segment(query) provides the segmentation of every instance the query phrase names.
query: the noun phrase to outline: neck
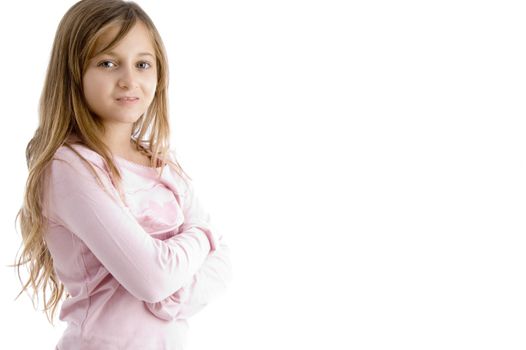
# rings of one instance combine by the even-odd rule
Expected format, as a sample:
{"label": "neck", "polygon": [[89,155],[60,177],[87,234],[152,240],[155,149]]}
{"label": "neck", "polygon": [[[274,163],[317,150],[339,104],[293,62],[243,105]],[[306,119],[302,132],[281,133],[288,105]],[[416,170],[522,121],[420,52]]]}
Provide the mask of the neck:
{"label": "neck", "polygon": [[123,157],[129,157],[136,153],[136,147],[131,138],[131,134],[132,124],[114,123],[116,124],[106,124],[105,126],[106,130],[103,136],[103,141],[108,147],[112,153],[112,154]]}

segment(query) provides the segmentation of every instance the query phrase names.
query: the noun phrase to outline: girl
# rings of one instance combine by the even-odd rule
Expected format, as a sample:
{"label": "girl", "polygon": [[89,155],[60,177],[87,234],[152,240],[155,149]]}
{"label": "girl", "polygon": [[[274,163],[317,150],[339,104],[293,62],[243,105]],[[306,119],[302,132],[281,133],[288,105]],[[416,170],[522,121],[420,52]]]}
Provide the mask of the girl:
{"label": "girl", "polygon": [[[141,350],[180,350],[186,347],[187,319],[199,311],[226,288],[231,278],[229,250],[221,233],[211,226],[210,217],[199,201],[190,178],[181,169],[169,144],[169,121],[167,107],[168,68],[165,50],[158,32],[148,15],[135,3],[118,0],[82,0],[69,9],[60,22],[55,38],[40,103],[40,124],[25,150],[29,172],[23,205],[19,212],[23,251],[15,265],[20,278],[20,266],[29,262],[30,277],[17,297],[31,284],[37,294],[42,288],[46,313],[51,322],[57,305],[66,294],[58,317],[68,325],[55,348],[61,350],[99,350],[112,349]],[[51,290],[51,298],[45,299],[48,286]]]}

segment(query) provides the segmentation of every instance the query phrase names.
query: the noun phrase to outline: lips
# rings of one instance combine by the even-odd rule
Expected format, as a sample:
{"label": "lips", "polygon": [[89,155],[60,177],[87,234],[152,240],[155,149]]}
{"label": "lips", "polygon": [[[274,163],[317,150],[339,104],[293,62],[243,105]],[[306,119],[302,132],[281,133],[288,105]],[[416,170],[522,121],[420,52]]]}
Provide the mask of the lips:
{"label": "lips", "polygon": [[132,101],[140,99],[138,97],[130,96],[124,96],[122,97],[117,98],[118,101]]}

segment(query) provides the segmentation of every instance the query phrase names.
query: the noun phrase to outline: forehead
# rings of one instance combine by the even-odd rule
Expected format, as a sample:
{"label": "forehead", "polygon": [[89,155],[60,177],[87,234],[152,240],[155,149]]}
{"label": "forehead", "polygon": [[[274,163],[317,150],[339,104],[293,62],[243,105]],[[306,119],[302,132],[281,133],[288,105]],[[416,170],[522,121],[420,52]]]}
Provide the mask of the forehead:
{"label": "forehead", "polygon": [[[113,47],[111,51],[119,51],[121,50],[126,51],[149,52],[154,53],[153,39],[146,25],[139,20]],[[104,48],[116,37],[120,29],[120,25],[114,25],[105,30],[95,42],[95,53],[99,53]]]}

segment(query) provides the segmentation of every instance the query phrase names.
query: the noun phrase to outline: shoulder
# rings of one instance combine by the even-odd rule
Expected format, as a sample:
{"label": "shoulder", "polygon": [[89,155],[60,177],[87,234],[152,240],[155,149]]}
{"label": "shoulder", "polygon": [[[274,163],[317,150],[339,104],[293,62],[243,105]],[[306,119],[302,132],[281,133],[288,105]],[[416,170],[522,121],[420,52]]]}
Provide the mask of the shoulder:
{"label": "shoulder", "polygon": [[169,149],[166,157],[168,161],[173,162],[167,164],[163,171],[162,177],[166,181],[172,185],[172,190],[184,196],[192,189],[192,182],[190,178],[182,171],[179,164],[176,159],[176,154],[174,149]]}
{"label": "shoulder", "polygon": [[52,159],[49,164],[47,174],[54,182],[75,181],[79,183],[84,182],[90,182],[94,180],[99,181],[111,182],[111,177],[108,171],[103,158],[99,154],[83,145],[76,144],[70,145],[61,145],[55,152]]}
{"label": "shoulder", "polygon": [[72,144],[70,145],[63,145],[58,148],[54,154],[53,159],[57,160],[61,160],[67,162],[71,164],[79,164],[83,162],[87,161],[92,164],[103,170],[106,170],[105,163],[103,157],[96,152],[92,150],[87,147],[80,144]]}

